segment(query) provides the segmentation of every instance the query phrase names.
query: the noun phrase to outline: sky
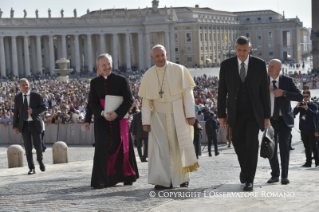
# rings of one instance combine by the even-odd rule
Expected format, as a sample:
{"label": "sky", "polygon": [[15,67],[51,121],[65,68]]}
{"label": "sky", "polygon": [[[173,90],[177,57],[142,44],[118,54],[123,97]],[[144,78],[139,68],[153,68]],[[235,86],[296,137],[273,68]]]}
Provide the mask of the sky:
{"label": "sky", "polygon": [[[64,17],[73,17],[73,10],[77,8],[77,13],[78,17],[82,15],[86,14],[87,9],[93,10],[117,8],[125,8],[132,9],[143,8],[152,6],[152,0],[115,0],[111,1],[109,0],[105,1],[99,0],[0,0],[0,7],[3,13],[2,18],[6,18],[10,17],[11,6],[14,11],[14,17],[23,17],[23,10],[26,9],[27,13],[27,17],[35,17],[35,10],[38,9],[39,13],[39,17],[48,17],[48,8],[51,8],[51,17],[60,17],[60,12],[63,7],[64,13]],[[172,7],[193,7],[197,4],[201,7],[208,7],[212,9],[233,12],[241,11],[264,10],[272,10],[281,14],[285,11],[285,18],[295,18],[297,15],[303,23],[303,27],[311,27],[312,22],[311,17],[311,0],[173,0],[159,0],[159,8],[174,6]]]}

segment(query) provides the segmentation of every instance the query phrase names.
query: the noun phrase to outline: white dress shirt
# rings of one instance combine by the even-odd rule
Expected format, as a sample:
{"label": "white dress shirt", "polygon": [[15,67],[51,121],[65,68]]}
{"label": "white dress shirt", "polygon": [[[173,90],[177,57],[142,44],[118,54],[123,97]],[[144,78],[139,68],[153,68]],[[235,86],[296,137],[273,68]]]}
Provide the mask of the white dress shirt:
{"label": "white dress shirt", "polygon": [[[247,77],[248,68],[249,58],[249,54],[247,58],[244,62],[245,72],[245,77]],[[240,73],[241,65],[243,61],[241,61],[241,60],[237,58],[238,62],[238,70],[240,72],[238,72],[240,76]]]}
{"label": "white dress shirt", "polygon": [[[273,117],[274,109],[274,105],[275,101],[273,100],[275,100],[274,91],[272,91],[274,90],[270,91],[270,95],[271,107],[271,117]],[[270,75],[270,83],[269,85],[273,87],[273,83],[272,81],[276,80],[276,83],[275,83],[277,87],[278,90],[279,88],[279,74],[278,77],[275,79],[273,79]],[[282,116],[281,110],[279,107],[279,116]]]}
{"label": "white dress shirt", "polygon": [[[24,94],[22,91],[22,95],[23,105],[24,103],[24,95],[28,95],[26,96],[28,104],[28,109],[30,105],[30,95],[31,91],[30,90],[26,93],[28,94]],[[33,120],[30,114],[28,114],[28,120],[26,121],[33,121]],[[23,118],[23,115],[22,116]]]}

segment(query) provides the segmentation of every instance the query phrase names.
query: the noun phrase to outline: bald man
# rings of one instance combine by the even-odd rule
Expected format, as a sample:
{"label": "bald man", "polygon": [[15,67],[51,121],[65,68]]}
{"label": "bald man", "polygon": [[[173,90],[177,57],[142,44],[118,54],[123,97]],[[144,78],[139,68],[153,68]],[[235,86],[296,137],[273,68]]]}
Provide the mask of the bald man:
{"label": "bald man", "polygon": [[279,144],[281,163],[281,184],[287,184],[291,182],[288,179],[289,157],[289,153],[290,149],[289,140],[291,134],[291,130],[294,125],[294,118],[291,106],[290,101],[295,101],[302,102],[303,96],[300,91],[295,84],[292,78],[286,76],[280,75],[282,68],[282,64],[280,60],[274,59],[269,62],[268,70],[269,78],[270,101],[271,103],[271,124],[275,131],[275,149],[273,157],[270,159],[270,163],[272,171],[271,173],[271,177],[268,181],[268,183],[274,183],[279,182],[280,171],[278,159],[277,149]]}

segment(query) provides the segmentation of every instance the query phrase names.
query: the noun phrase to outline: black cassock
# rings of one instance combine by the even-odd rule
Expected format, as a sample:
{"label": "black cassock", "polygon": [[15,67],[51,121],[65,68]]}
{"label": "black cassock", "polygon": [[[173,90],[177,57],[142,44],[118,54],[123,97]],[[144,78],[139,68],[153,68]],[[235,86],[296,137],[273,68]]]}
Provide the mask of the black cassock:
{"label": "black cassock", "polygon": [[[102,76],[93,79],[90,84],[91,88],[89,98],[89,105],[90,105],[94,115],[95,150],[91,183],[91,187],[106,187],[113,186],[120,182],[130,183],[135,182],[139,175],[131,137],[129,133],[128,134],[129,139],[126,147],[121,135],[120,124],[123,130],[123,120],[121,120],[128,112],[133,102],[133,97],[127,81],[125,77],[112,73],[106,79]],[[104,110],[100,102],[105,100],[105,95],[122,96],[123,98],[123,102],[118,109],[115,110],[118,116],[114,121],[108,121],[100,114]],[[128,131],[129,127],[128,122],[124,125],[126,130]],[[123,153],[125,152],[130,151],[127,153]]]}

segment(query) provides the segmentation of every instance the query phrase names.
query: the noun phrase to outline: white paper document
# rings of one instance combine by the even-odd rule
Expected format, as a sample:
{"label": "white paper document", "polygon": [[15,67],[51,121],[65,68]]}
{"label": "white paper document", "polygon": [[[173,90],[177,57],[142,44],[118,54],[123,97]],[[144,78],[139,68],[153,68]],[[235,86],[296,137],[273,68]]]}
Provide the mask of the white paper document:
{"label": "white paper document", "polygon": [[[112,112],[116,110],[121,105],[123,101],[123,97],[121,96],[106,95],[105,97],[104,114],[105,117],[110,116],[106,113],[111,112]],[[124,118],[128,118],[128,114],[127,113],[124,117]]]}

